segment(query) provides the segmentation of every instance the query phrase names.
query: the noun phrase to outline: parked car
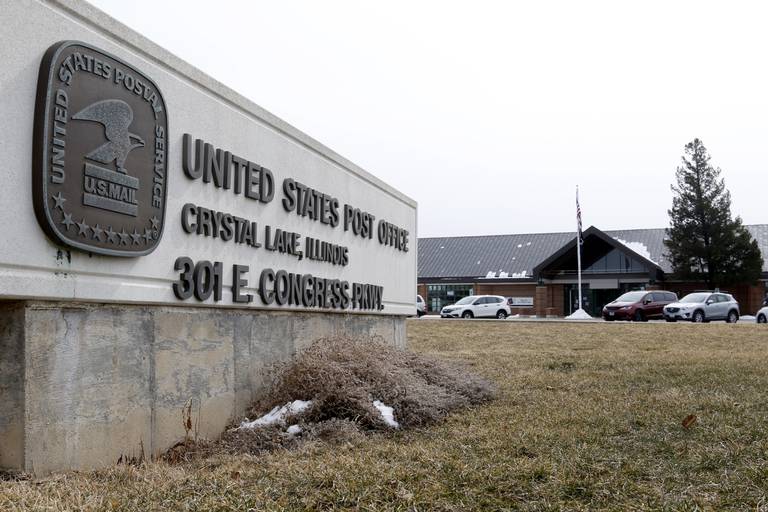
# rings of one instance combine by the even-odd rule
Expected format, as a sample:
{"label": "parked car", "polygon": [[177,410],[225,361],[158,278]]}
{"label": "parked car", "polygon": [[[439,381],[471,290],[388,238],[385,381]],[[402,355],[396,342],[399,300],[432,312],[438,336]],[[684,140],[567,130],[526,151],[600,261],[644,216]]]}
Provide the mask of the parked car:
{"label": "parked car", "polygon": [[768,323],[768,306],[762,308],[757,312],[756,317],[756,322],[760,324],[764,324]]}
{"label": "parked car", "polygon": [[603,318],[608,321],[619,320],[648,321],[648,319],[663,318],[663,307],[679,300],[676,294],[672,292],[662,291],[632,291],[624,294],[605,306],[602,311]]}
{"label": "parked car", "polygon": [[416,300],[416,309],[417,317],[421,318],[420,317],[426,314],[426,307],[424,299],[419,295],[417,295]]}
{"label": "parked car", "polygon": [[687,295],[677,302],[664,307],[664,318],[671,323],[678,320],[685,320],[700,323],[715,320],[724,320],[729,323],[734,323],[738,321],[740,314],[738,302],[730,294],[717,292],[696,292]]}
{"label": "parked car", "polygon": [[475,295],[462,298],[454,304],[446,306],[441,310],[441,318],[469,318],[492,317],[503,319],[510,315],[511,311],[504,297],[492,295]]}

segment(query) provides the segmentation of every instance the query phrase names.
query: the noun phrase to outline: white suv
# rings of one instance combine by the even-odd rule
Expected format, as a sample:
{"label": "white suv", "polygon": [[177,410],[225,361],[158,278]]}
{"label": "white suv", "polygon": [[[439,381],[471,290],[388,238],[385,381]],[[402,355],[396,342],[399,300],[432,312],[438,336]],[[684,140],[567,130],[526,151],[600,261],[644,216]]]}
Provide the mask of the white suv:
{"label": "white suv", "polygon": [[416,309],[417,317],[419,318],[425,314],[426,314],[426,305],[424,300],[421,295],[417,295],[416,298]]}
{"label": "white suv", "polygon": [[665,306],[663,312],[664,317],[669,323],[678,320],[685,320],[699,323],[714,320],[724,320],[729,323],[736,323],[739,318],[739,304],[730,294],[715,292],[696,292],[687,295],[677,302]]}
{"label": "white suv", "polygon": [[461,299],[454,304],[444,307],[441,311],[441,318],[466,318],[494,317],[500,319],[504,319],[509,316],[511,311],[504,297],[489,295],[480,295],[478,296],[468,296]]}

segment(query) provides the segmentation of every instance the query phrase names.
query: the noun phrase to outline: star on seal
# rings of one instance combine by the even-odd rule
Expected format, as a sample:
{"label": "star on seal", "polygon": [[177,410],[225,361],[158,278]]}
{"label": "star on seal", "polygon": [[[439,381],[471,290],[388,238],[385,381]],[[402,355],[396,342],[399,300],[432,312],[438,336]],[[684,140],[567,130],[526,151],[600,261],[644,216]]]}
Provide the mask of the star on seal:
{"label": "star on seal", "polygon": [[67,199],[63,197],[60,191],[55,195],[52,195],[52,198],[55,202],[54,209],[59,208],[63,213],[64,211],[63,205]]}
{"label": "star on seal", "polygon": [[117,241],[117,234],[116,232],[112,230],[111,226],[109,226],[107,231],[105,232],[107,236],[108,241],[112,243],[116,243]]}
{"label": "star on seal", "polygon": [[120,239],[121,244],[126,245],[128,245],[129,235],[125,230],[125,228],[122,228],[121,232],[119,233]]}
{"label": "star on seal", "polygon": [[76,223],[78,227],[79,231],[78,235],[82,235],[86,237],[87,238],[88,231],[91,227],[86,223],[84,217],[81,222],[77,223]]}
{"label": "star on seal", "polygon": [[134,230],[132,234],[129,235],[132,239],[134,245],[139,245],[142,236],[134,227]]}
{"label": "star on seal", "polygon": [[66,226],[66,231],[69,231],[70,227],[75,223],[72,219],[72,214],[64,213],[64,217],[61,223]]}
{"label": "star on seal", "polygon": [[101,236],[104,231],[100,226],[101,225],[97,224],[95,226],[91,228],[93,232],[92,238],[95,240],[102,241],[102,240]]}

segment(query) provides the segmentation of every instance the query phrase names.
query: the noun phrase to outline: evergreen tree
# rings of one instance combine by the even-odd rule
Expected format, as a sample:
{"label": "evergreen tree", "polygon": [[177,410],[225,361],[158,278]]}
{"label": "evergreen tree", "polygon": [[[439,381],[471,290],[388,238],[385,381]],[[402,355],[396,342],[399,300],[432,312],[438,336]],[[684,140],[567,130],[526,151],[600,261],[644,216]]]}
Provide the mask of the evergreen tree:
{"label": "evergreen tree", "polygon": [[697,138],[685,146],[685,153],[682,159],[683,165],[677,168],[672,209],[668,211],[671,222],[665,243],[676,277],[685,280],[698,280],[706,282],[709,288],[713,288],[741,283],[755,283],[762,273],[763,260],[759,247],[738,216],[733,220],[731,214],[731,198],[720,175],[722,170],[710,166],[710,157],[703,143]]}

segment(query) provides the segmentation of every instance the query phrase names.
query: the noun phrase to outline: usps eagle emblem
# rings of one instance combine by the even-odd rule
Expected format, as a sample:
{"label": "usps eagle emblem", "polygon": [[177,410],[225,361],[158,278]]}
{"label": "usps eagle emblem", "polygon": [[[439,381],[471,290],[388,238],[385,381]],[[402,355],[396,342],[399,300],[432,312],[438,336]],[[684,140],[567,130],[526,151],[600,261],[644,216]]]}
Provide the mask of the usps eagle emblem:
{"label": "usps eagle emblem", "polygon": [[54,242],[90,252],[113,256],[142,256],[154,250],[161,237],[164,223],[167,185],[167,150],[168,130],[165,103],[158,87],[149,77],[124,61],[84,43],[67,41],[53,45],[43,57],[39,81],[35,125],[35,148],[33,189],[36,215],[41,226]]}

